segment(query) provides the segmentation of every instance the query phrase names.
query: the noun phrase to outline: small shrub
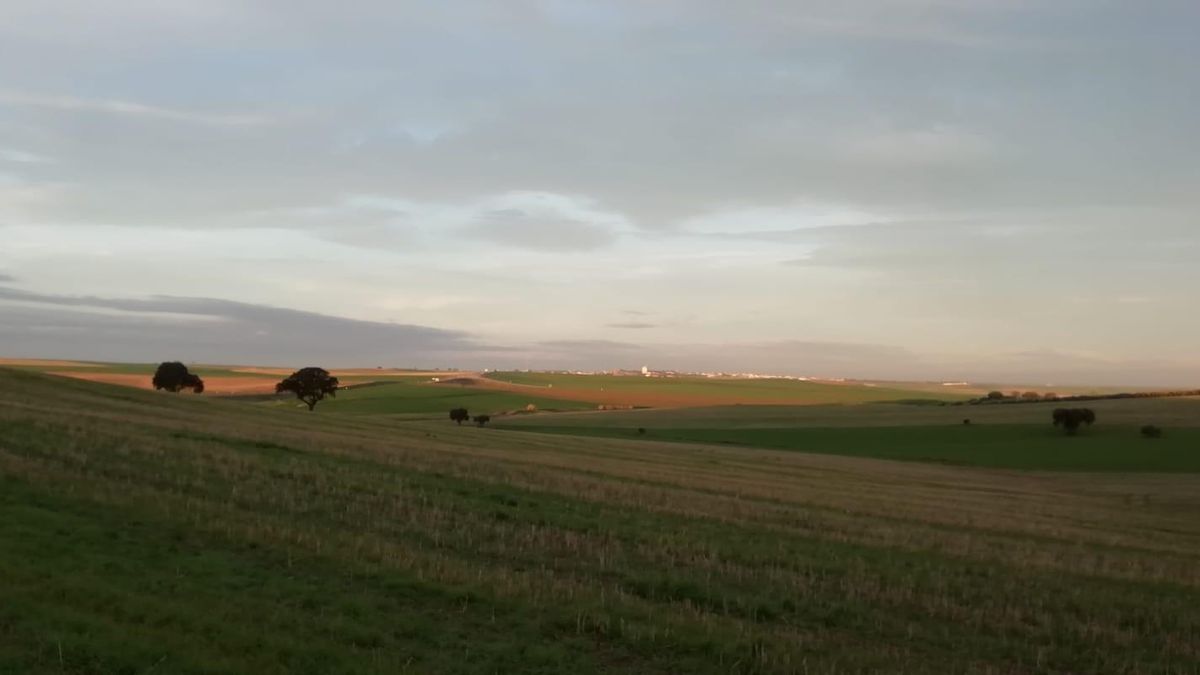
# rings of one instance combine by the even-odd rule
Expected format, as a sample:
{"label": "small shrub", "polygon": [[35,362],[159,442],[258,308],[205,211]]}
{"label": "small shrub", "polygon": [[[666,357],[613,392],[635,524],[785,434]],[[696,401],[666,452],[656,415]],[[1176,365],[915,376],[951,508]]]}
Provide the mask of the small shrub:
{"label": "small shrub", "polygon": [[964,426],[968,426],[972,424],[971,420],[968,418],[962,419],[962,423]]}
{"label": "small shrub", "polygon": [[646,433],[646,429],[641,427],[640,426],[637,430],[637,434],[640,435],[645,435]]}
{"label": "small shrub", "polygon": [[1140,430],[1141,435],[1146,438],[1161,438],[1163,434],[1163,430],[1159,427],[1154,425],[1143,425]]}
{"label": "small shrub", "polygon": [[1068,435],[1074,435],[1081,425],[1091,426],[1095,422],[1096,418],[1094,411],[1088,408],[1075,408],[1071,409],[1063,408],[1058,408],[1053,411],[1052,416],[1053,424],[1057,427],[1061,426],[1065,430]]}

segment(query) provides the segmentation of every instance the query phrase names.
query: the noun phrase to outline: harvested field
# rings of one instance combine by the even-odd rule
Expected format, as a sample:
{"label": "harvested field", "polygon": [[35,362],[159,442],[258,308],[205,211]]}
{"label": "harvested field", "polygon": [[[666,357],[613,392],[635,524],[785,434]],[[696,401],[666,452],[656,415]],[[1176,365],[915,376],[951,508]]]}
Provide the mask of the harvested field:
{"label": "harvested field", "polygon": [[314,413],[204,397],[164,395],[0,368],[0,671],[18,673],[99,672],[243,673],[806,673],[1195,673],[1200,648],[1200,475],[1005,471],[698,444],[548,435],[385,418]]}
{"label": "harvested field", "polygon": [[[477,374],[468,372],[414,370],[361,368],[331,368],[329,373],[340,378],[352,378],[365,381],[376,379],[421,377],[426,378],[438,377],[447,378],[472,376]],[[281,368],[233,366],[231,370],[241,373],[286,377],[296,370],[296,368]]]}
{"label": "harvested field", "polygon": [[[248,376],[244,377],[230,376],[204,376],[205,395],[233,395],[274,393],[274,380],[269,378]],[[54,371],[54,375],[84,380],[144,389],[153,389],[151,376],[141,374],[76,371]]]}

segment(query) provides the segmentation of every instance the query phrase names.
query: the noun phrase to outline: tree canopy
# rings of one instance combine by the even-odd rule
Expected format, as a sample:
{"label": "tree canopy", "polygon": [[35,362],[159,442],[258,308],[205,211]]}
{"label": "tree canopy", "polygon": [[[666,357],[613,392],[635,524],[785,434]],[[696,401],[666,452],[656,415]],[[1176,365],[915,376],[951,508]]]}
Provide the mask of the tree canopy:
{"label": "tree canopy", "polygon": [[468,410],[465,408],[454,408],[449,411],[449,418],[460,426],[464,421],[470,420],[470,416]]}
{"label": "tree canopy", "polygon": [[336,392],[339,386],[338,378],[330,375],[325,369],[318,367],[306,367],[295,372],[280,382],[276,384],[276,393],[292,392],[307,405],[309,410],[313,410],[316,404],[327,396],[336,396]]}
{"label": "tree canopy", "polygon": [[195,393],[202,393],[204,389],[204,384],[201,378],[189,372],[188,368],[182,362],[162,362],[158,367],[152,379],[152,384],[156,390],[163,390],[176,393],[184,389],[191,389]]}

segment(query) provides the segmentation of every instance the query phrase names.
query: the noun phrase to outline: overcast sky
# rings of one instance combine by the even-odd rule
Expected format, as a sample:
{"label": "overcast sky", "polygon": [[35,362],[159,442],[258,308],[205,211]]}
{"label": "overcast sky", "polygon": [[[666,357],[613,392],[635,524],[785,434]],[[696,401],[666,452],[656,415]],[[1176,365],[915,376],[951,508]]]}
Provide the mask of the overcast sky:
{"label": "overcast sky", "polygon": [[1192,0],[1027,0],[657,1],[235,2],[224,0],[0,1],[0,356],[397,366],[749,369],[812,375],[1027,382],[1200,385],[1200,4]]}

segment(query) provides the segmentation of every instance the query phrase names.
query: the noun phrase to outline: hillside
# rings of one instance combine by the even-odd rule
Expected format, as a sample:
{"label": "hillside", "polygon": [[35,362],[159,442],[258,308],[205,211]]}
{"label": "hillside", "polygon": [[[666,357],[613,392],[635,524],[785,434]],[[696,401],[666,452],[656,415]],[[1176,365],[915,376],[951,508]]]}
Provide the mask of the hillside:
{"label": "hillside", "polygon": [[423,421],[299,411],[215,398],[169,395],[0,368],[0,672],[339,673],[591,673],[1076,672],[1139,673],[1189,672],[1200,659],[1200,477],[1193,474],[1109,474],[1000,471],[733,447],[535,434]]}

